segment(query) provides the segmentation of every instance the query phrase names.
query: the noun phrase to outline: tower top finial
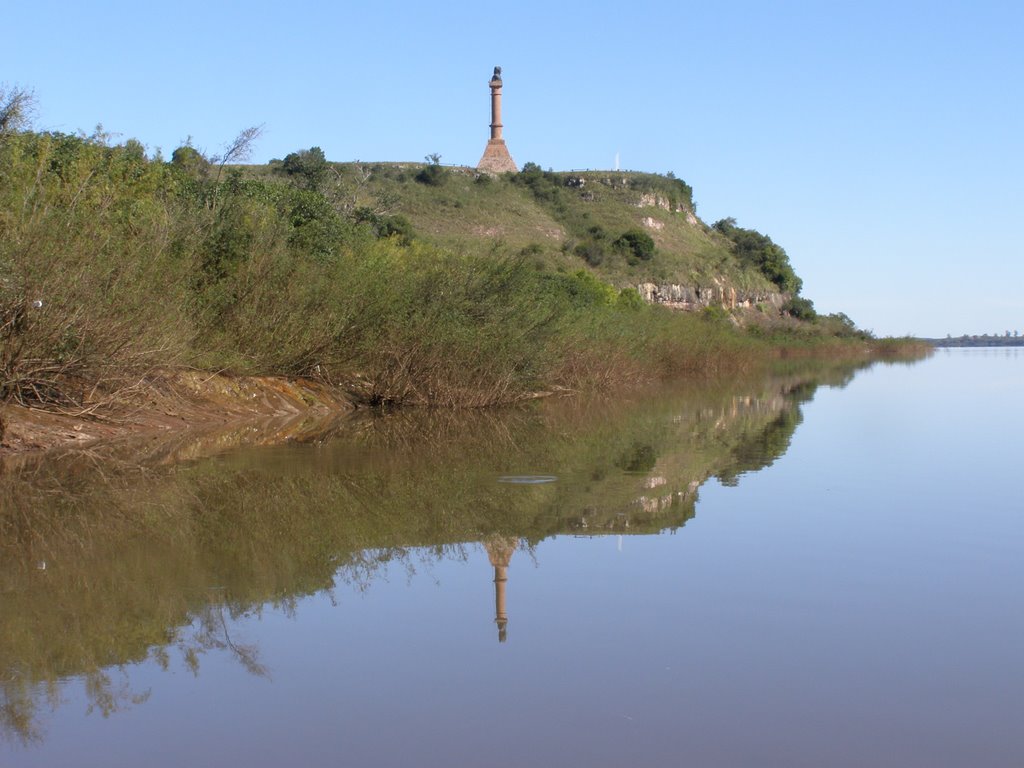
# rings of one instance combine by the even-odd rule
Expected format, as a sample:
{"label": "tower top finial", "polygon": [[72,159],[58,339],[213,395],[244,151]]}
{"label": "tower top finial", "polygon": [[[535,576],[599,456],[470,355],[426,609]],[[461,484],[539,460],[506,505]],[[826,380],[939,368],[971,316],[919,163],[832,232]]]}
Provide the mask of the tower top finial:
{"label": "tower top finial", "polygon": [[495,66],[491,82],[494,83],[496,82],[500,84],[502,79],[501,76],[502,70],[501,66]]}

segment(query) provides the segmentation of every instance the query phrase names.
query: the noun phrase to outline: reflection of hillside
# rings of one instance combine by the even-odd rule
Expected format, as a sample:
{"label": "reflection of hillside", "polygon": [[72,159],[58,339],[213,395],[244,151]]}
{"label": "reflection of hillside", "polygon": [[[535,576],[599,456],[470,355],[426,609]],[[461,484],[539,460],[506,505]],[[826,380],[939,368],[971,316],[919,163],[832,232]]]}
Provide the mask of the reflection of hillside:
{"label": "reflection of hillside", "polygon": [[[653,532],[681,526],[693,516],[698,487],[710,476],[730,477],[771,462],[786,446],[799,420],[798,402],[814,391],[795,380],[760,385],[755,391],[671,394],[638,402],[547,402],[526,410],[478,413],[404,412],[387,416],[361,415],[332,426],[329,441],[307,429],[291,445],[238,451],[186,464],[167,464],[167,451],[152,447],[142,463],[126,463],[122,452],[74,454],[62,462],[11,467],[0,477],[0,586],[5,607],[0,639],[0,720],[10,734],[31,739],[37,712],[58,679],[84,675],[91,700],[108,712],[137,701],[140,694],[116,683],[116,667],[151,657],[167,667],[175,657],[197,673],[204,652],[229,652],[251,671],[262,672],[256,649],[231,636],[231,621],[270,605],[288,607],[299,598],[347,583],[364,589],[385,562],[442,557],[467,542],[537,541],[562,532]],[[557,475],[557,482],[537,486],[496,483],[498,476],[528,473]],[[174,454],[191,455],[187,446],[175,446]]]}

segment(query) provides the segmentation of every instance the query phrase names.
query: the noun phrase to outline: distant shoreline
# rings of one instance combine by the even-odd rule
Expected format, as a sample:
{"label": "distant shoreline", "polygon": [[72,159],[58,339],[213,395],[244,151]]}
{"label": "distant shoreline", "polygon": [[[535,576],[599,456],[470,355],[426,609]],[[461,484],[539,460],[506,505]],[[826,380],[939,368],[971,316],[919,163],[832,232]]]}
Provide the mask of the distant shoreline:
{"label": "distant shoreline", "polygon": [[962,336],[953,338],[937,339],[923,339],[921,340],[937,347],[1024,347],[1024,336],[1012,337],[982,336]]}

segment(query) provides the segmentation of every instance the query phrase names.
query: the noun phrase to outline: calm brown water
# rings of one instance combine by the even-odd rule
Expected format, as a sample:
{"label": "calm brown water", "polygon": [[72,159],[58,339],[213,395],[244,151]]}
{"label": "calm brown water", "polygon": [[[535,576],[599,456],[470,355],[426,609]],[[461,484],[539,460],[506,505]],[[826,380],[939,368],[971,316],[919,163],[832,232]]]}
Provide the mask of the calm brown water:
{"label": "calm brown water", "polygon": [[114,447],[37,465],[10,466],[0,477],[0,766],[360,765],[496,766],[1024,766],[1024,608],[1024,510],[1020,482],[1024,357],[1015,350],[948,350],[921,364],[767,381],[718,392],[680,392],[611,401],[541,403],[527,410],[477,414],[402,414],[348,419],[322,440],[268,448],[239,448],[175,464],[167,456],[197,456],[238,442],[238,436],[212,436],[196,445]]}

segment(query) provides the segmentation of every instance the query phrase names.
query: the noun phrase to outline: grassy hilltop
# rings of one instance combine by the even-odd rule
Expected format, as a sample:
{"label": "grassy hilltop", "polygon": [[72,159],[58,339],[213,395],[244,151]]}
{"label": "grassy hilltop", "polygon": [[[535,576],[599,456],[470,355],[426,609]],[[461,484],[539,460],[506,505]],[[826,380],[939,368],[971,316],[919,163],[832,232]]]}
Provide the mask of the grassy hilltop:
{"label": "grassy hilltop", "polygon": [[[441,166],[436,155],[423,164],[332,164],[314,147],[265,166],[238,165],[258,131],[246,131],[219,157],[210,159],[188,145],[176,149],[170,159],[149,156],[136,140],[113,146],[106,137],[33,132],[9,121],[0,124],[0,404],[11,402],[96,414],[145,392],[167,368],[189,367],[226,373],[316,378],[345,390],[355,402],[464,406],[507,402],[552,388],[605,387],[742,370],[788,353],[870,355],[872,342],[843,316],[817,318],[783,250],[768,238],[725,219],[710,228],[696,219],[690,187],[673,177],[631,173],[551,173],[528,163],[521,173],[495,178]],[[703,294],[702,312],[684,313],[646,304],[635,286],[646,281],[718,290]],[[742,311],[732,305],[746,295],[758,300]],[[769,294],[786,301],[760,303]]]}
{"label": "grassy hilltop", "polygon": [[[642,282],[684,284],[695,288],[723,284],[747,291],[793,293],[799,282],[777,286],[750,259],[745,260],[727,235],[697,219],[690,186],[675,177],[636,172],[604,171],[552,172],[528,162],[521,173],[492,177],[468,167],[442,167],[434,157],[423,163],[327,163],[314,147],[268,165],[238,168],[247,176],[288,182],[324,192],[367,221],[399,222],[400,230],[447,249],[480,256],[529,256],[537,267],[566,271],[585,269],[618,288],[633,287]],[[645,237],[651,239],[649,252],[642,245]],[[780,249],[780,261],[788,266],[788,260]]]}

